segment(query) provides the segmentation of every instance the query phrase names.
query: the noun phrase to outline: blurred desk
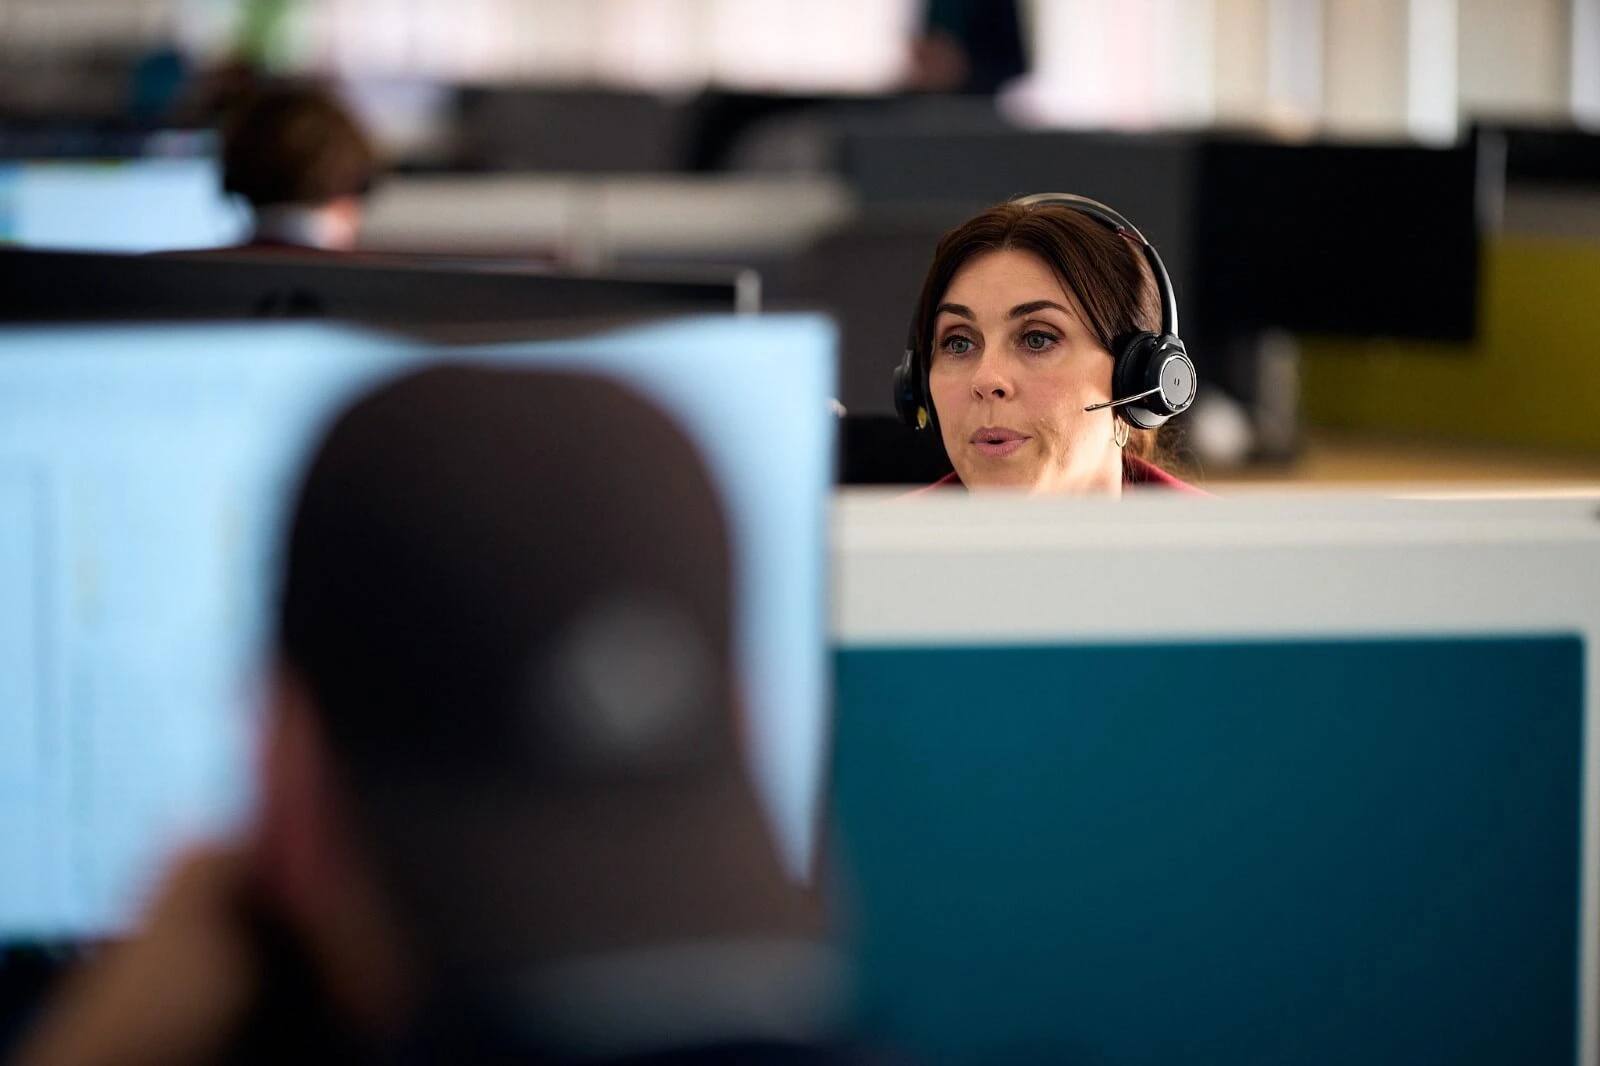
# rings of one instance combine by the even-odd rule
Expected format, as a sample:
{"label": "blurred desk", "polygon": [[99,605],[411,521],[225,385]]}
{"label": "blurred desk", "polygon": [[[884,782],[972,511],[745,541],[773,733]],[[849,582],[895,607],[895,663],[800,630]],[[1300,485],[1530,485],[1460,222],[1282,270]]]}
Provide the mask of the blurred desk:
{"label": "blurred desk", "polygon": [[1475,443],[1453,443],[1382,435],[1318,431],[1310,435],[1293,462],[1248,465],[1234,469],[1204,472],[1204,483],[1212,487],[1258,483],[1281,486],[1286,483],[1368,485],[1397,482],[1410,484],[1463,483],[1514,485],[1547,490],[1590,490],[1600,495],[1600,456],[1512,447],[1496,447]]}
{"label": "blurred desk", "polygon": [[365,249],[377,251],[438,252],[519,255],[557,254],[588,266],[620,261],[771,259],[792,253],[853,214],[853,200],[843,181],[832,177],[588,176],[554,174],[403,176],[386,181],[374,195],[361,240]]}

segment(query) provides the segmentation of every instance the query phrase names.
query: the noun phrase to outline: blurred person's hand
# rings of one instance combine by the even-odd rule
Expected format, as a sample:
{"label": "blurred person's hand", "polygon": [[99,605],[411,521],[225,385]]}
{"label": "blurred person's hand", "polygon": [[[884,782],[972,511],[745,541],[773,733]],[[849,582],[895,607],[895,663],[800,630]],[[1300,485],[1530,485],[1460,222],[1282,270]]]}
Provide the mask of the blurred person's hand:
{"label": "blurred person's hand", "polygon": [[108,948],[67,978],[45,1009],[33,1033],[24,1042],[15,1066],[117,1066],[200,1063],[214,1059],[226,1046],[248,1008],[258,983],[257,951],[248,930],[244,901],[247,864],[243,852],[231,846],[208,846],[189,851],[171,870],[133,936]]}

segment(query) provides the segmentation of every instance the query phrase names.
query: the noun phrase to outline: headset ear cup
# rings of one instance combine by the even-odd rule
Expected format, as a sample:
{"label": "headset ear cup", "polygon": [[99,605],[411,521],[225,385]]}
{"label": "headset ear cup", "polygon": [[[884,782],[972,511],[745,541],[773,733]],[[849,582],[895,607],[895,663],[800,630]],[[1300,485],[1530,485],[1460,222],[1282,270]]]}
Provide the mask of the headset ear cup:
{"label": "headset ear cup", "polygon": [[1113,397],[1118,400],[1153,392],[1148,398],[1118,407],[1121,416],[1133,426],[1145,429],[1156,429],[1191,405],[1197,386],[1194,368],[1181,341],[1176,337],[1145,332],[1134,335],[1124,346],[1114,366],[1113,379]]}
{"label": "headset ear cup", "polygon": [[[1121,346],[1113,367],[1112,397],[1119,401],[1146,391],[1150,387],[1144,384],[1155,352],[1159,346],[1159,338],[1149,331],[1132,334]],[[1133,427],[1153,430],[1166,420],[1140,401],[1119,406],[1115,412]]]}
{"label": "headset ear cup", "polygon": [[1160,390],[1149,405],[1158,413],[1167,418],[1183,413],[1192,405],[1198,390],[1198,375],[1182,341],[1175,336],[1164,335],[1159,340],[1150,366],[1147,371],[1148,377],[1146,387]]}
{"label": "headset ear cup", "polygon": [[927,418],[920,379],[915,367],[914,353],[907,348],[893,374],[893,399],[896,413],[902,424],[915,429],[923,428]]}

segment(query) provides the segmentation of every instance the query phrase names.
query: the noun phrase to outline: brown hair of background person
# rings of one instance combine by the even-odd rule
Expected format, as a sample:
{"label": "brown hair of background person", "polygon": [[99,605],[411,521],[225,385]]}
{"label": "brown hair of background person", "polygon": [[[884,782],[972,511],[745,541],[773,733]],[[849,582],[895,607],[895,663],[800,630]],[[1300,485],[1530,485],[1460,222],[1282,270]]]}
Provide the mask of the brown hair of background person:
{"label": "brown hair of background person", "polygon": [[[930,367],[930,397],[936,404],[939,347],[947,343],[940,330],[951,287],[971,277],[974,269],[1002,261],[1001,253],[1012,253],[1006,262],[1035,266],[1053,276],[1055,289],[1066,296],[1069,309],[1055,323],[1083,332],[1082,342],[1104,353],[1103,364],[1097,361],[1088,369],[1108,387],[1117,340],[1139,331],[1161,332],[1162,318],[1159,293],[1149,265],[1137,244],[1087,214],[1059,204],[1006,202],[988,209],[946,234],[939,242],[918,298],[911,334],[913,352]],[[1114,412],[1082,415],[1085,404],[1110,397],[1060,396],[1058,404],[1076,431],[1096,419],[1106,424],[1093,441],[1127,438],[1122,448],[1122,483],[1186,487],[1160,467],[1165,458],[1158,431],[1112,423]],[[938,418],[947,452],[958,452],[963,441],[952,438],[957,427]],[[940,484],[965,483],[956,453],[950,456],[958,472]]]}
{"label": "brown hair of background person", "polygon": [[383,168],[378,151],[357,120],[329,90],[313,84],[281,83],[250,90],[222,120],[222,162],[224,191],[245,198],[256,214],[258,239],[269,243],[300,244],[347,249],[355,243],[363,202]]}
{"label": "brown hair of background person", "polygon": [[834,1045],[836,966],[817,899],[788,875],[740,746],[731,534],[718,489],[693,441],[659,408],[614,381],[562,372],[451,364],[405,375],[358,402],[331,427],[306,472],[289,525],[253,826],[239,846],[196,857],[169,879],[139,935],[93,962],[45,1014],[24,1066],[144,1063],[364,1061],[566,1064],[729,1063],[837,1066],[859,1060]]}

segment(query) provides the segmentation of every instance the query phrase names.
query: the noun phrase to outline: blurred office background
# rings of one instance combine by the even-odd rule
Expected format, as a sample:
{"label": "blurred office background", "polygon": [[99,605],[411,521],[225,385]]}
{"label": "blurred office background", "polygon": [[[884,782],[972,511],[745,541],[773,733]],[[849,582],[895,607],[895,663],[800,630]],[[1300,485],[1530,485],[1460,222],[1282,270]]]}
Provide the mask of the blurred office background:
{"label": "blurred office background", "polygon": [[382,143],[394,172],[376,191],[362,241],[370,251],[501,257],[601,268],[684,263],[755,267],[767,306],[826,306],[844,327],[841,399],[869,443],[890,412],[888,380],[936,236],[977,208],[1009,195],[1048,189],[1092,194],[1130,215],[1160,247],[1178,286],[1185,336],[1211,388],[1184,425],[1185,452],[1207,478],[1600,480],[1600,364],[1592,350],[1600,322],[1600,0],[564,0],[0,0],[0,241],[139,252],[237,240],[241,218],[215,191],[214,141],[205,130],[239,79],[283,75],[331,80]]}

